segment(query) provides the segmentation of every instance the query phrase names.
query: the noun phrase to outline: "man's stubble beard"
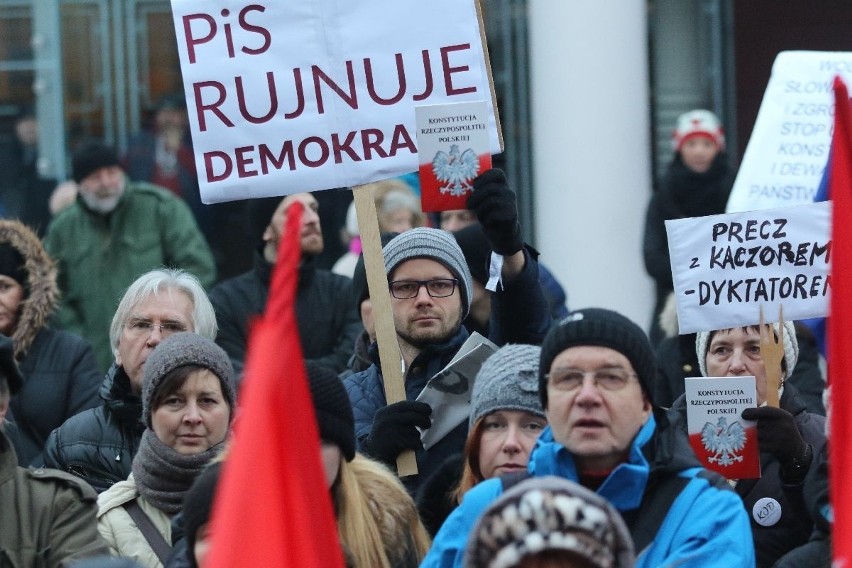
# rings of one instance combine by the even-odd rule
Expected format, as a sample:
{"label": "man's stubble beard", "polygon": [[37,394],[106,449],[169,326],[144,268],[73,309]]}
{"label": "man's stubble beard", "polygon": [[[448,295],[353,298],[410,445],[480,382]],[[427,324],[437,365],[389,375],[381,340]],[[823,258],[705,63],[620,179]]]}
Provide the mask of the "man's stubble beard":
{"label": "man's stubble beard", "polygon": [[455,322],[445,331],[440,331],[432,329],[421,330],[421,333],[416,336],[404,330],[397,330],[398,337],[409,345],[419,350],[422,350],[431,345],[441,344],[446,342],[455,336],[461,326],[462,321],[460,308]]}

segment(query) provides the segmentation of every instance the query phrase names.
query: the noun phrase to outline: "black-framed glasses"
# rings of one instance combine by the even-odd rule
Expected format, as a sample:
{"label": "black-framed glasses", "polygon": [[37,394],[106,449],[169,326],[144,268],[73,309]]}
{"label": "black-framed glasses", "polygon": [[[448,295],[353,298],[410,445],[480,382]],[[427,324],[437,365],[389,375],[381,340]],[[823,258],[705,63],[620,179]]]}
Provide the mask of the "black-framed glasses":
{"label": "black-framed glasses", "polygon": [[186,326],[179,322],[166,322],[159,324],[154,323],[150,320],[134,319],[124,325],[130,335],[137,337],[149,336],[155,329],[159,330],[161,336],[166,337],[172,334],[187,331]]}
{"label": "black-framed glasses", "polygon": [[592,371],[586,371],[570,368],[558,369],[544,376],[554,389],[568,392],[577,390],[582,386],[586,376],[591,376],[594,385],[600,389],[607,391],[616,391],[624,389],[627,385],[631,377],[637,377],[637,375],[619,367],[605,368]]}
{"label": "black-framed glasses", "polygon": [[416,297],[421,287],[425,287],[430,297],[435,298],[441,298],[450,296],[454,293],[458,280],[453,278],[441,278],[443,279],[419,280],[403,280],[393,281],[389,283],[389,288],[393,297],[397,299],[410,299]]}

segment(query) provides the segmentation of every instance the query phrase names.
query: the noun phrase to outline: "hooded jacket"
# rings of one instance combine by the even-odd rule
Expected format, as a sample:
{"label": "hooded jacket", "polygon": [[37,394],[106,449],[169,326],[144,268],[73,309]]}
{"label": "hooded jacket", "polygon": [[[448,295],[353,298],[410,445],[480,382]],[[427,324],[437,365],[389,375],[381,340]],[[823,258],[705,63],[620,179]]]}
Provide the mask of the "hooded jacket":
{"label": "hooded jacket", "polygon": [[[608,500],[622,514],[634,540],[637,553],[636,568],[661,566],[754,567],[754,553],[751,543],[742,536],[750,534],[748,520],[739,500],[721,477],[699,467],[686,438],[670,420],[677,420],[676,416],[658,409],[639,430],[631,445],[627,461],[615,468],[595,492]],[[436,536],[432,548],[420,567],[440,567],[461,566],[468,536],[480,514],[503,492],[502,479],[494,478],[483,481],[466,493],[461,504],[449,517]],[[555,475],[579,483],[577,470],[570,452],[554,439],[550,426],[544,430],[531,455],[528,470],[533,477]],[[662,517],[662,522],[654,533],[648,533],[647,519]]]}
{"label": "hooded jacket", "polygon": [[0,430],[0,531],[0,566],[64,566],[80,559],[108,553],[107,545],[100,539],[96,526],[96,495],[86,483],[66,473],[43,469],[27,469],[19,467],[14,451],[5,435]]}
{"label": "hooded jacket", "polygon": [[44,445],[51,431],[75,414],[98,405],[97,393],[101,377],[91,346],[79,336],[49,328],[48,322],[57,305],[58,294],[55,265],[45,251],[36,235],[16,221],[1,221],[0,226],[0,243],[8,244],[23,256],[26,281],[21,283],[25,289],[25,296],[19,307],[18,319],[12,334],[15,356],[24,380],[23,388],[11,399],[10,406],[19,430],[15,445],[18,461],[23,464],[40,463]]}
{"label": "hooded jacket", "polygon": [[140,397],[132,392],[129,378],[121,367],[113,365],[107,374],[100,389],[101,405],[74,416],[52,432],[46,444],[44,458],[46,466],[72,473],[88,481],[97,492],[103,492],[116,483],[127,479],[131,472],[132,461],[138,449],[144,426],[142,420],[142,403]]}

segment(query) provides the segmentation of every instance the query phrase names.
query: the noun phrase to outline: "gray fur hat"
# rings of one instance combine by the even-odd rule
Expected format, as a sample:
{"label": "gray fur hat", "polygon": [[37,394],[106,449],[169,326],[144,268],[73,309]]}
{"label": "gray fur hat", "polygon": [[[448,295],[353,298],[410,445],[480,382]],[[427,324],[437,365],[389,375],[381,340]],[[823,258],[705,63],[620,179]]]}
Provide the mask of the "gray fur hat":
{"label": "gray fur hat", "polygon": [[633,542],[625,523],[613,506],[604,498],[574,482],[555,476],[528,479],[511,488],[485,510],[471,533],[466,549],[463,567],[468,568],[509,568],[518,565],[523,559],[547,550],[558,550],[570,552],[586,560],[587,564],[599,568],[625,568],[634,566],[635,558]]}
{"label": "gray fur hat", "polygon": [[444,230],[422,227],[406,231],[391,240],[383,249],[386,272],[390,280],[395,269],[402,263],[408,260],[419,258],[425,258],[433,260],[442,264],[459,280],[462,304],[462,319],[466,318],[469,312],[472,295],[472,279],[470,271],[461,249],[452,234]]}
{"label": "gray fur hat", "polygon": [[471,428],[480,418],[497,410],[516,410],[529,412],[544,417],[544,413],[539,396],[538,372],[541,347],[529,345],[517,344],[503,346],[488,358],[477,373],[473,388],[471,403],[471,411],[469,424]]}
{"label": "gray fur hat", "polygon": [[221,380],[222,392],[233,413],[236,398],[234,370],[231,362],[224,350],[209,339],[192,332],[182,332],[169,336],[158,345],[145,362],[142,391],[143,417],[147,427],[152,429],[151,414],[151,401],[155,392],[166,375],[178,367],[189,365],[204,367],[214,373]]}
{"label": "gray fur hat", "polygon": [[[785,379],[789,377],[793,370],[797,362],[799,352],[799,348],[794,323],[790,321],[784,321],[784,336],[783,341],[784,359],[786,366],[786,370]],[[709,348],[710,336],[716,331],[703,331],[696,334],[696,352],[702,376],[708,377],[706,363],[706,355]],[[772,324],[776,334],[780,331],[778,322]]]}

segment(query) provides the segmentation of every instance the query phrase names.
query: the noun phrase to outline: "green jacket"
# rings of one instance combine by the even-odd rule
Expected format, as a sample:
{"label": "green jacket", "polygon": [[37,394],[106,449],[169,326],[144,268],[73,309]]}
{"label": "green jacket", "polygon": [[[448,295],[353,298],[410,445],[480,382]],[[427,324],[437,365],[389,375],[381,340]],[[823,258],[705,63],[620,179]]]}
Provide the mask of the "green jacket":
{"label": "green jacket", "polygon": [[180,268],[195,274],[206,288],[215,282],[214,258],[187,205],[168,191],[150,184],[128,180],[125,191],[114,211],[107,215],[90,211],[79,196],[74,204],[60,213],[51,224],[45,239],[45,249],[58,262],[59,274],[58,282],[62,294],[58,325],[67,330],[80,334],[91,342],[101,369],[106,370],[114,359],[109,340],[109,327],[118,303],[126,289],[137,278],[146,272],[161,267]]}
{"label": "green jacket", "polygon": [[96,493],[88,484],[73,475],[50,469],[25,469],[17,466],[17,459],[8,438],[0,431],[0,567],[52,568],[66,566],[79,559],[109,553],[108,547],[99,535],[96,517]]}

